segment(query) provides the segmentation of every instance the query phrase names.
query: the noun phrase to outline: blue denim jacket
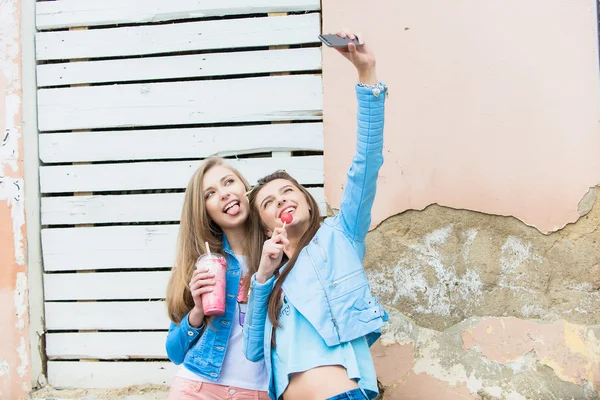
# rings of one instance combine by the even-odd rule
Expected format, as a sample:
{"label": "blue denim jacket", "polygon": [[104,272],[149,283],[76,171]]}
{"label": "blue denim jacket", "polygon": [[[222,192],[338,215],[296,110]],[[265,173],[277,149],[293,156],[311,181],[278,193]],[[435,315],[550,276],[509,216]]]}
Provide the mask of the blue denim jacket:
{"label": "blue denim jacket", "polygon": [[171,323],[166,342],[167,355],[172,362],[178,365],[183,363],[187,369],[211,381],[218,381],[228,343],[237,301],[237,295],[240,279],[240,267],[238,261],[232,252],[225,236],[223,236],[223,248],[227,262],[226,287],[226,307],[224,316],[211,317],[206,328],[194,328],[189,323],[189,313],[183,318],[179,325]]}
{"label": "blue denim jacket", "polygon": [[[358,129],[355,155],[348,176],[338,215],[326,219],[311,242],[300,252],[295,266],[281,287],[288,299],[319,333],[328,346],[332,346],[366,336],[370,346],[379,336],[379,329],[387,319],[387,315],[376,297],[372,296],[369,284],[362,263],[366,249],[364,241],[371,222],[371,209],[374,201],[378,172],[383,162],[383,132],[386,89],[376,96],[373,90],[356,85],[358,108],[357,116]],[[251,290],[244,329],[244,349],[246,357],[253,362],[265,358],[268,372],[275,375],[278,371],[271,371],[271,346],[272,326],[267,316],[267,303],[274,284],[274,277],[260,285],[253,277],[251,281]],[[270,395],[275,398],[271,374]]]}

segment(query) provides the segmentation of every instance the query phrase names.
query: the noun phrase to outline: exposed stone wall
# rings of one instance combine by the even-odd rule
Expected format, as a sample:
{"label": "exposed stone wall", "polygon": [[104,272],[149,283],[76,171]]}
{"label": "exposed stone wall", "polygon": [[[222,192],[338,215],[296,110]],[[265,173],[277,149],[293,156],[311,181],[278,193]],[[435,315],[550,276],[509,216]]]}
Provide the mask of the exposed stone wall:
{"label": "exposed stone wall", "polygon": [[382,338],[373,350],[381,381],[386,388],[384,399],[599,399],[600,384],[600,205],[591,206],[600,193],[600,187],[592,190],[580,208],[583,215],[578,221],[554,233],[546,235],[514,218],[488,215],[464,210],[455,210],[433,205],[422,211],[409,211],[385,221],[368,235],[365,265],[374,291],[392,315]]}

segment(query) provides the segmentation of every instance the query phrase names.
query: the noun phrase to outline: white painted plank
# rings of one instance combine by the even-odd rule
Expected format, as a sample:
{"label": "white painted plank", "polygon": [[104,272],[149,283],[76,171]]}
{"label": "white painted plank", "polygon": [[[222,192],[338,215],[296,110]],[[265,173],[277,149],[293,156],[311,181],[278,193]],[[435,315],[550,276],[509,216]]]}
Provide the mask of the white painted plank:
{"label": "white painted plank", "polygon": [[167,315],[166,305],[164,301],[143,301],[139,302],[45,302],[45,315],[46,329],[50,331],[55,330],[163,330],[169,328],[170,321]]}
{"label": "white painted plank", "polygon": [[322,118],[322,90],[321,77],[314,75],[288,75],[238,79],[97,86],[48,89],[39,89],[38,94],[38,121],[40,131],[51,131],[121,127],[179,125],[189,124],[264,121],[313,120]]}
{"label": "white painted plank", "polygon": [[277,151],[323,151],[323,123],[300,123],[298,124],[272,124],[223,127],[145,130],[50,133],[39,135],[40,159],[45,163],[57,163],[134,160],[152,160],[204,158],[210,156],[228,156]]}
{"label": "white painted plank", "polygon": [[37,2],[36,10],[36,24],[38,30],[42,30],[83,26],[94,26],[169,21],[184,19],[216,17],[234,15],[270,13],[277,12],[313,11],[320,9],[320,0],[229,0],[225,2],[221,2],[190,0],[179,0],[172,2],[166,2],[162,0],[105,0],[101,2],[90,0],[60,0],[56,1]]}
{"label": "white painted plank", "polygon": [[[42,193],[106,191],[160,189],[181,189],[186,187],[190,178],[202,161],[170,161],[168,162],[145,162],[113,164],[72,165],[58,166],[45,166],[40,168],[40,184]],[[324,179],[323,164],[323,156],[304,156],[285,158],[262,158],[228,159],[228,163],[239,169],[249,182],[253,184],[261,177],[278,169],[285,169],[302,184],[322,184]]]}
{"label": "white painted plank", "polygon": [[226,76],[243,74],[321,70],[321,48],[300,48],[290,49],[206,54],[140,58],[43,64],[37,66],[37,87],[70,85],[75,84],[159,80],[193,77]]}
{"label": "white painted plank", "polygon": [[179,225],[157,225],[153,226],[119,226],[42,229],[42,246],[45,271],[60,271],[119,268],[146,268],[171,267],[175,259],[175,247]]}
{"label": "white painted plank", "polygon": [[71,361],[50,361],[47,366],[48,372],[48,380],[50,385],[59,388],[82,388],[86,389],[97,388],[119,388],[134,385],[154,384],[163,385],[170,384],[176,372],[177,366],[169,362],[93,362]]}
{"label": "white painted plank", "polygon": [[159,194],[108,195],[45,197],[41,198],[41,213],[42,225],[67,225],[105,223],[148,222],[180,221],[184,197],[184,193],[161,193]]}
{"label": "white painted plank", "polygon": [[217,20],[171,24],[113,28],[48,32],[41,32],[36,35],[36,54],[38,60],[57,60],[172,53],[173,52],[282,45],[317,43],[320,30],[320,14],[313,13],[303,15]]}
{"label": "white painted plank", "polygon": [[161,299],[166,298],[166,289],[171,273],[170,271],[156,271],[148,272],[141,271],[137,272],[82,273],[58,274],[44,274],[44,297],[46,301],[77,300],[128,300]]}
{"label": "white painted plank", "polygon": [[167,332],[89,332],[84,333],[52,333],[46,334],[46,354],[51,359],[128,359],[151,358],[166,358],[165,343]]}
{"label": "white painted plank", "polygon": [[[66,225],[108,223],[147,222],[179,221],[185,193],[162,193],[160,194],[146,194],[124,195],[43,197],[41,201],[41,213],[42,225]],[[321,215],[325,215],[327,210],[323,187],[307,188],[319,203]]]}

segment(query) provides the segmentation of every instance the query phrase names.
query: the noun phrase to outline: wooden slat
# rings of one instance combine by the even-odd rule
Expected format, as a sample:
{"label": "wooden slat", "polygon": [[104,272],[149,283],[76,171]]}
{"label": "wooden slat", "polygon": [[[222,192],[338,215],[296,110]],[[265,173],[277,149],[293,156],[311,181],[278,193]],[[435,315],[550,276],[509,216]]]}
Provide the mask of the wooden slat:
{"label": "wooden slat", "polygon": [[44,89],[38,90],[38,121],[40,131],[51,131],[119,127],[178,125],[208,123],[277,121],[284,120],[314,120],[322,118],[322,90],[321,77],[313,75],[292,75],[237,79],[183,82],[175,82]]}
{"label": "wooden slat", "polygon": [[59,271],[122,268],[146,268],[171,267],[174,263],[176,239],[179,225],[158,225],[156,226],[122,226],[46,229],[41,230],[42,246],[45,271]]}
{"label": "wooden slat", "polygon": [[36,35],[36,50],[37,60],[58,60],[172,53],[173,52],[282,45],[317,43],[320,30],[320,16],[317,12],[312,14],[286,16],[219,20],[171,24],[72,31],[41,32]]}
{"label": "wooden slat", "polygon": [[96,61],[43,64],[37,66],[37,81],[38,87],[52,86],[60,86],[73,84],[96,83],[159,80],[194,77],[223,76],[258,73],[266,73],[288,71],[309,71],[321,69],[321,53],[320,48],[300,48],[292,49],[222,53],[159,57],[153,57]]}
{"label": "wooden slat", "polygon": [[46,334],[46,354],[51,359],[91,359],[128,359],[151,358],[166,358],[165,343],[167,332],[97,332],[89,333],[52,333]]}
{"label": "wooden slat", "polygon": [[140,271],[138,272],[94,273],[44,274],[44,297],[46,301],[77,300],[129,300],[160,299],[165,298],[167,285],[171,271],[160,271],[146,272]]}
{"label": "wooden slat", "polygon": [[107,223],[179,221],[185,193],[162,193],[155,194],[88,196],[42,197],[41,202],[41,213],[42,225],[61,225]]}
{"label": "wooden slat", "polygon": [[204,158],[210,156],[226,156],[277,151],[323,151],[323,123],[300,123],[298,124],[277,124],[200,128],[151,130],[56,133],[39,135],[40,159],[45,163],[54,163],[135,160]]}
{"label": "wooden slat", "polygon": [[85,388],[118,388],[133,385],[156,384],[170,385],[175,373],[177,366],[169,362],[89,362],[67,361],[51,361],[47,364],[49,384],[55,387]]}
{"label": "wooden slat", "polygon": [[216,17],[232,15],[255,14],[278,12],[311,11],[320,9],[320,0],[229,0],[225,2],[212,2],[193,0],[178,0],[174,2],[166,2],[162,0],[105,0],[100,2],[92,0],[59,0],[55,1],[38,2],[36,8],[36,24],[38,30],[43,30],[84,26],[93,26],[168,21],[183,19]]}
{"label": "wooden slat", "polygon": [[[184,197],[184,193],[163,193],[155,194],[88,196],[42,197],[41,202],[41,213],[42,225],[66,225],[104,223],[149,222],[179,221]],[[321,215],[325,215],[327,211],[323,188],[317,187],[308,189],[317,201],[320,207]]]}
{"label": "wooden slat", "polygon": [[[186,187],[189,179],[198,167],[202,161],[172,161],[168,162],[146,162],[115,164],[74,165],[56,166],[45,166],[40,168],[41,193],[137,190],[162,189],[180,189]],[[285,169],[302,184],[322,184],[324,177],[322,156],[305,156],[279,159],[275,158],[260,158],[232,159],[227,161],[241,172],[251,184],[256,182],[259,178],[278,169]]]}
{"label": "wooden slat", "polygon": [[45,317],[46,329],[50,331],[55,330],[164,330],[169,328],[170,321],[167,315],[165,301],[140,301],[138,302],[45,302]]}

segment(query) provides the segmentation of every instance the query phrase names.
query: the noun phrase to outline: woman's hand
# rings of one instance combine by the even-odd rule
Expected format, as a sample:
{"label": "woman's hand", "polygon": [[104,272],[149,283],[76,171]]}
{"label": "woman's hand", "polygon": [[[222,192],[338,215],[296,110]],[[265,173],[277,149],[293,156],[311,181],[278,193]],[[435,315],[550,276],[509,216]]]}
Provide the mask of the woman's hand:
{"label": "woman's hand", "polygon": [[377,84],[376,67],[376,60],[374,54],[366,44],[360,34],[356,35],[346,30],[342,30],[336,34],[343,38],[358,39],[360,46],[357,46],[353,43],[349,43],[347,47],[339,48],[335,49],[352,63],[357,70],[359,76],[358,78],[360,82],[369,85],[373,85]]}
{"label": "woman's hand", "polygon": [[189,322],[191,326],[196,328],[201,326],[204,318],[204,314],[201,294],[212,292],[216,281],[212,279],[216,275],[213,273],[209,273],[207,268],[199,270],[195,270],[189,284],[190,289],[194,302],[194,307],[191,311],[189,317]]}
{"label": "woman's hand", "polygon": [[289,248],[290,244],[287,238],[287,234],[285,229],[276,227],[274,230],[271,238],[266,241],[263,246],[261,259],[258,270],[256,274],[256,280],[260,283],[264,283],[269,280],[281,263],[285,249]]}

